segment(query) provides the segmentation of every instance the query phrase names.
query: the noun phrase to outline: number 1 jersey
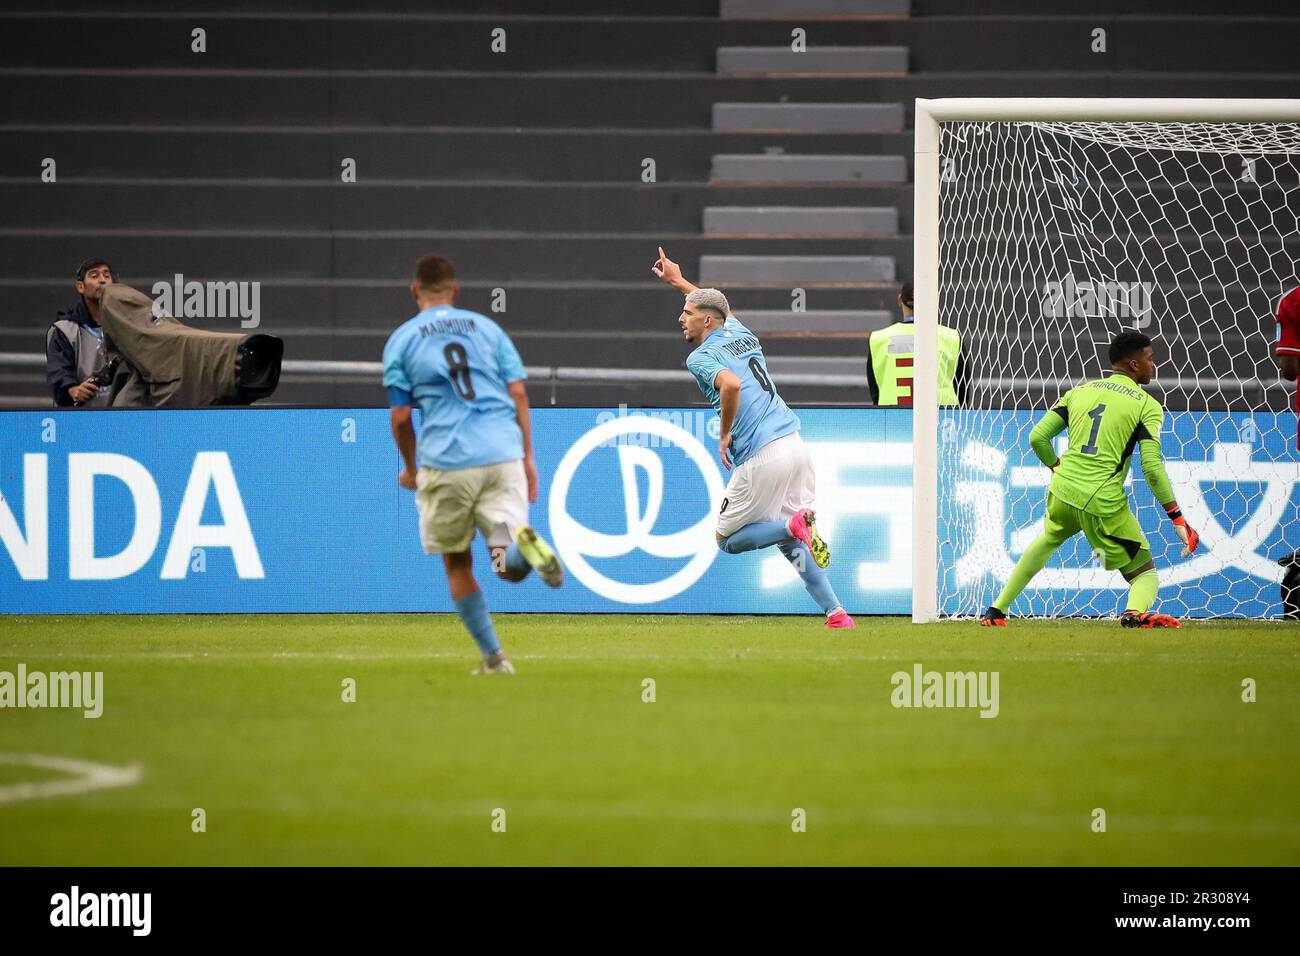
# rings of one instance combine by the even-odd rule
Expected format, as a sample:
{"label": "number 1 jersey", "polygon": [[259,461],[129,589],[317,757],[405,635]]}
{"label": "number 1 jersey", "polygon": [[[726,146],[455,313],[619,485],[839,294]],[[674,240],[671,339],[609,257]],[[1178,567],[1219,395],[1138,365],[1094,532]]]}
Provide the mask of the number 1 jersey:
{"label": "number 1 jersey", "polygon": [[732,429],[732,465],[738,466],[771,441],[799,430],[800,420],[779,395],[768,373],[758,339],[733,316],[727,319],[724,327],[711,333],[687,357],[686,366],[715,410],[721,413],[720,394],[715,384],[718,373],[725,369],[735,374],[741,382],[740,404]]}
{"label": "number 1 jersey", "polygon": [[421,413],[417,443],[417,463],[422,467],[451,470],[495,464],[523,458],[523,439],[507,384],[527,378],[519,354],[505,332],[487,316],[441,304],[425,310],[396,329],[383,349],[383,384],[389,391],[391,405],[417,405]]}
{"label": "number 1 jersey", "polygon": [[1051,481],[1051,494],[1071,505],[1098,516],[1110,515],[1128,506],[1124,484],[1132,454],[1140,441],[1143,467],[1153,485],[1152,490],[1162,502],[1172,499],[1161,463],[1160,434],[1164,412],[1159,403],[1131,379],[1119,373],[1081,384],[1065,392],[1034,431],[1049,438],[1063,429],[1068,429],[1068,446]]}

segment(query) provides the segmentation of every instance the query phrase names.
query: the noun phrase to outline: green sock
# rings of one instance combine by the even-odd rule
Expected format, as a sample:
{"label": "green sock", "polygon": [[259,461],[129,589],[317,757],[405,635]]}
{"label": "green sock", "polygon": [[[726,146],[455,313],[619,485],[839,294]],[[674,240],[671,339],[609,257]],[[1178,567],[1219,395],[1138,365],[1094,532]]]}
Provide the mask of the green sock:
{"label": "green sock", "polygon": [[1059,541],[1053,541],[1045,534],[1034,541],[1025,551],[1015,567],[1005,586],[992,606],[1004,612],[1009,611],[1011,605],[1032,579],[1044,566],[1060,545]]}
{"label": "green sock", "polygon": [[1140,612],[1144,612],[1150,609],[1156,597],[1158,589],[1158,577],[1154,569],[1150,569],[1131,580],[1126,609]]}

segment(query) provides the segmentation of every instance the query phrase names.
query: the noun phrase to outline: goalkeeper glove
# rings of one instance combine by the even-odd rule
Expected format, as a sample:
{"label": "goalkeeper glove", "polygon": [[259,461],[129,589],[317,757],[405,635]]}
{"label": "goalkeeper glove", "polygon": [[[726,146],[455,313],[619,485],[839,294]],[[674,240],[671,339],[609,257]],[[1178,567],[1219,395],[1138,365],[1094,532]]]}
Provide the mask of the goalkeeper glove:
{"label": "goalkeeper glove", "polygon": [[1168,517],[1174,524],[1175,530],[1184,546],[1180,556],[1185,558],[1191,555],[1196,549],[1199,543],[1199,535],[1187,522],[1176,502],[1172,502],[1165,506]]}

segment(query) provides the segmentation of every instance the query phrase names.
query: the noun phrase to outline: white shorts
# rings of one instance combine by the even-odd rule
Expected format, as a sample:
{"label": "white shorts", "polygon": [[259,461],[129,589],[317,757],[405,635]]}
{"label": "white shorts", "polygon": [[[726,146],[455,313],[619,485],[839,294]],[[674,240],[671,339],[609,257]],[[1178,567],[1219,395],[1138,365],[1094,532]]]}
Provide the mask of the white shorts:
{"label": "white shorts", "polygon": [[815,487],[815,474],[810,456],[797,431],[767,443],[751,457],[734,469],[725,491],[717,526],[717,534],[726,537],[753,522],[787,520],[799,510],[813,506]]}
{"label": "white shorts", "polygon": [[476,528],[481,530],[490,548],[509,546],[519,528],[526,525],[528,520],[527,482],[522,459],[489,465],[453,470],[439,470],[422,466],[417,473],[416,507],[419,515],[421,541],[426,554],[467,552]]}

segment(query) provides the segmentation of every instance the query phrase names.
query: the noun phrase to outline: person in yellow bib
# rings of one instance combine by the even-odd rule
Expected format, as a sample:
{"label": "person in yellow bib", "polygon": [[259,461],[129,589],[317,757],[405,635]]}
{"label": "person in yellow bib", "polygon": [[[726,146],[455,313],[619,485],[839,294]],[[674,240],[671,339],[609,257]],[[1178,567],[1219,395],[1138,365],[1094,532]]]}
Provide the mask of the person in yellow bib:
{"label": "person in yellow bib", "polygon": [[[1032,429],[1029,440],[1035,455],[1053,472],[1047,497],[1044,533],[1025,550],[1002,591],[980,621],[983,626],[1005,626],[1010,605],[1064,542],[1081,530],[1108,570],[1119,570],[1130,586],[1121,622],[1124,627],[1173,628],[1182,626],[1175,617],[1150,611],[1158,590],[1158,580],[1148,542],[1129,504],[1124,485],[1134,449],[1139,449],[1143,471],[1153,496],[1162,504],[1184,546],[1181,556],[1188,557],[1197,547],[1200,538],[1183,517],[1163,465],[1160,438],[1163,416],[1161,405],[1141,387],[1150,383],[1156,366],[1149,337],[1129,330],[1116,336],[1109,345],[1110,376],[1077,385],[1066,392]],[[1068,429],[1068,450],[1058,459],[1051,439]]]}
{"label": "person in yellow bib", "polygon": [[[912,282],[907,282],[901,288],[897,301],[901,314],[900,321],[870,334],[869,340],[868,383],[873,402],[878,406],[896,406],[909,407],[913,405],[914,318]],[[965,364],[961,355],[959,334],[954,329],[941,325],[938,329],[938,402],[940,406],[964,405],[966,388]]]}

